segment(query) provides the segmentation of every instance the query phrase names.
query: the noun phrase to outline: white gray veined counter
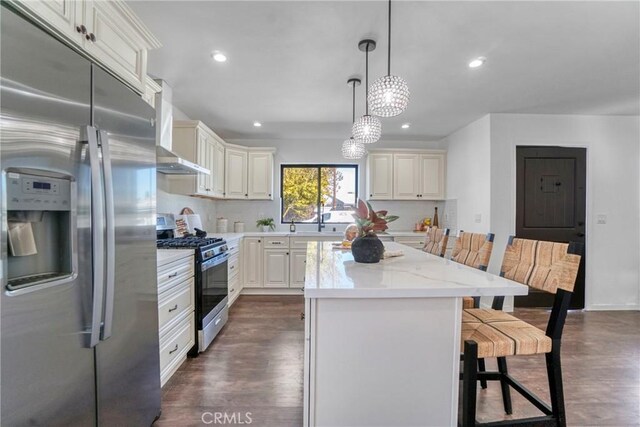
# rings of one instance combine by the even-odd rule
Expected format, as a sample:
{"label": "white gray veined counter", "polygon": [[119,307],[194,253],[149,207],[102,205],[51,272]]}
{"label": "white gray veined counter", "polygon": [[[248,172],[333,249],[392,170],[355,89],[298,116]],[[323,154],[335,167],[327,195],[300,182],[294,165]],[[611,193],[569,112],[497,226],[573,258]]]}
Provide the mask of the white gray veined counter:
{"label": "white gray veined counter", "polygon": [[446,260],[394,242],[385,242],[385,248],[390,251],[403,250],[404,256],[382,260],[379,264],[360,264],[354,262],[350,251],[334,249],[330,242],[308,242],[305,281],[305,400],[304,420],[306,426],[441,426],[457,424],[460,329],[463,296],[527,295],[528,288],[515,282]]}

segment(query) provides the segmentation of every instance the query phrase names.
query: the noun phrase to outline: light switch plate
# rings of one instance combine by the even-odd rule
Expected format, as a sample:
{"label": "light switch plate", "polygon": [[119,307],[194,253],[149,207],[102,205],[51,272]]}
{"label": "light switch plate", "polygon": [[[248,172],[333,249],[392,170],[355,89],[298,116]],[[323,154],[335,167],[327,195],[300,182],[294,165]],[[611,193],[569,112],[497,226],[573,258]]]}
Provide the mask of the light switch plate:
{"label": "light switch plate", "polygon": [[606,224],[607,222],[607,215],[605,214],[598,214],[597,217],[597,224]]}
{"label": "light switch plate", "polygon": [[475,214],[474,219],[475,223],[481,223],[482,219],[482,218],[481,214]]}

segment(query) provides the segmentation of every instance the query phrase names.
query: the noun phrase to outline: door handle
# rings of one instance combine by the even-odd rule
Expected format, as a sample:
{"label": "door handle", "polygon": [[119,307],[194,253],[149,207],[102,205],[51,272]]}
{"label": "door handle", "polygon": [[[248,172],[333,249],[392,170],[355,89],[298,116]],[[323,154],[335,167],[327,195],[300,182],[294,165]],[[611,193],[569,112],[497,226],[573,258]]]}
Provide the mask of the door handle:
{"label": "door handle", "polygon": [[585,235],[585,233],[579,232],[580,233],[576,233],[576,236],[580,237],[584,237]]}
{"label": "door handle", "polygon": [[106,227],[106,280],[105,303],[104,321],[101,336],[101,340],[107,340],[112,334],[113,316],[114,310],[115,288],[115,223],[114,200],[113,178],[111,165],[109,141],[107,132],[103,130],[99,130],[99,145],[102,152],[104,183]]}
{"label": "door handle", "polygon": [[105,257],[104,250],[103,241],[105,225],[104,210],[104,200],[101,171],[98,150],[97,133],[94,127],[90,126],[84,126],[81,130],[81,140],[87,142],[90,168],[91,172],[91,218],[92,252],[93,270],[92,283],[93,287],[92,292],[92,315],[89,336],[88,348],[92,348],[96,346],[100,339],[100,331],[103,305],[104,283],[104,261]]}

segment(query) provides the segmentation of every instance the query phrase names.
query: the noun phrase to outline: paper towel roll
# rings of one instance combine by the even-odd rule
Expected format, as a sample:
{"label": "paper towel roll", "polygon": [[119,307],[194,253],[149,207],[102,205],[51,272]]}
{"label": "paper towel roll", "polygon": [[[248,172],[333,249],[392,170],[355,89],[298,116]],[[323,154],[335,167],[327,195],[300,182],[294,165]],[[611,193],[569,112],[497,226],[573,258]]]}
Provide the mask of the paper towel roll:
{"label": "paper towel roll", "polygon": [[31,222],[8,222],[8,236],[10,252],[12,256],[26,256],[38,254]]}

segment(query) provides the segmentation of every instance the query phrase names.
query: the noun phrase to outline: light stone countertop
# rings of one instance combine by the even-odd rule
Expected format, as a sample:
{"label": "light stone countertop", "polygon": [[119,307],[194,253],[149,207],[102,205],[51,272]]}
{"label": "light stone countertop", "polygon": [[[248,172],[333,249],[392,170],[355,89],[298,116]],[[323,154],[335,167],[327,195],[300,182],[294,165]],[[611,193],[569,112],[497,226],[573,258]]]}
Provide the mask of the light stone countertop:
{"label": "light stone countertop", "polygon": [[305,298],[412,298],[517,295],[526,295],[529,287],[507,279],[444,259],[395,242],[384,242],[387,251],[402,251],[405,255],[383,260],[376,264],[364,264],[355,262],[350,250],[335,249],[330,242],[308,242],[307,249],[305,291]]}

